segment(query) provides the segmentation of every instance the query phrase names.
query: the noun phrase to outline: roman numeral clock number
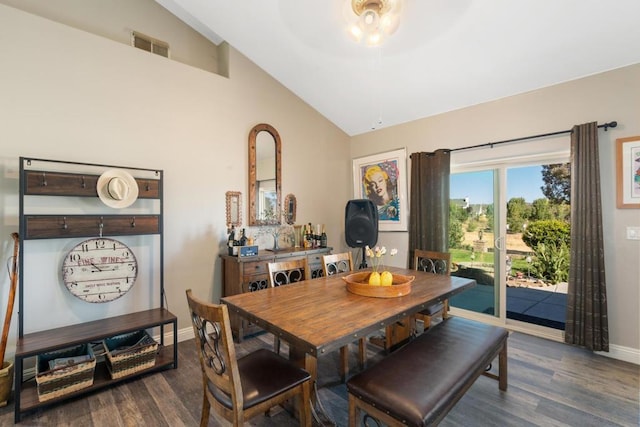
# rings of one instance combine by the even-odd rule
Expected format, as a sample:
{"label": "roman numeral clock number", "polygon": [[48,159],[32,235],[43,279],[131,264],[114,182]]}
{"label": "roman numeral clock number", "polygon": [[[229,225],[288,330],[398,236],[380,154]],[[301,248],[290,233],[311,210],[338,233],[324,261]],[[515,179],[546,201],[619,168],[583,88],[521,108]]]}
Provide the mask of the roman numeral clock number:
{"label": "roman numeral clock number", "polygon": [[128,246],[119,241],[108,238],[92,238],[78,244],[68,252],[63,261],[62,272],[63,281],[71,294],[86,302],[99,303],[112,301],[127,293],[134,284],[137,277],[137,261],[135,255]]}

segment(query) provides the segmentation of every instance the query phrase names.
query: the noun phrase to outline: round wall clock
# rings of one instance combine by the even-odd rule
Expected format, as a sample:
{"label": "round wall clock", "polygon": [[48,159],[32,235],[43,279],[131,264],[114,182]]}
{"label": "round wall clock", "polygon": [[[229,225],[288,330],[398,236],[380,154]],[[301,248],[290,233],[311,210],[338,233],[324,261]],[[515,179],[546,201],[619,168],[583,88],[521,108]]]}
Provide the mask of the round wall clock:
{"label": "round wall clock", "polygon": [[137,261],[135,255],[128,246],[121,242],[110,238],[91,238],[80,243],[68,252],[64,259],[62,269],[62,275],[65,286],[75,296],[87,302],[98,303],[113,301],[128,292],[135,282],[137,275]]}

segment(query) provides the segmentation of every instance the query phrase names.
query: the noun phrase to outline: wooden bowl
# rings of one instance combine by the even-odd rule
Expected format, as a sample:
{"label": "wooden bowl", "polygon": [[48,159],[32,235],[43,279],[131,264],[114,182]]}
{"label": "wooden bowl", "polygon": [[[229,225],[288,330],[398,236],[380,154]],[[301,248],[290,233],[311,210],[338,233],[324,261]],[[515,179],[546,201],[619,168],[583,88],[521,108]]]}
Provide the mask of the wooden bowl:
{"label": "wooden bowl", "polygon": [[391,286],[381,286],[369,285],[367,281],[372,271],[367,271],[350,274],[341,278],[346,282],[347,290],[352,293],[363,296],[382,298],[392,298],[406,295],[411,292],[411,284],[415,277],[392,273],[393,279]]}

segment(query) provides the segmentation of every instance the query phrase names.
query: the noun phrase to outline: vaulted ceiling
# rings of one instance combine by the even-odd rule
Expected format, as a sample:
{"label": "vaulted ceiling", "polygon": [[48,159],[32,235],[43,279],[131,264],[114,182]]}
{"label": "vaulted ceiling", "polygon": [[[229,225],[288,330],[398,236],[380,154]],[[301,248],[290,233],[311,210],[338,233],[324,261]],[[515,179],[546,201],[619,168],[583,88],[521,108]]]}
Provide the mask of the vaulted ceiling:
{"label": "vaulted ceiling", "polygon": [[350,0],[155,0],[216,44],[226,41],[350,136],[525,92],[640,62],[640,0],[404,0],[400,26],[380,47],[372,48],[355,42],[347,36],[345,13],[349,13]]}

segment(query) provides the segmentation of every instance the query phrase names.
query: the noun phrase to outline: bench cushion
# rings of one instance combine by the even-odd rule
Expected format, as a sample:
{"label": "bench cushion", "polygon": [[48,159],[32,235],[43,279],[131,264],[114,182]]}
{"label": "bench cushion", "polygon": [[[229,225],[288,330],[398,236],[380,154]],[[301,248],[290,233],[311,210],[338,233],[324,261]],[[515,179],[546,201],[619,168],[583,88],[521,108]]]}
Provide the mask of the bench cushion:
{"label": "bench cushion", "polygon": [[453,317],[432,328],[370,368],[351,378],[347,383],[349,393],[387,413],[398,420],[410,426],[424,426],[440,421],[491,362],[506,343],[508,332],[502,328],[460,318]]}

